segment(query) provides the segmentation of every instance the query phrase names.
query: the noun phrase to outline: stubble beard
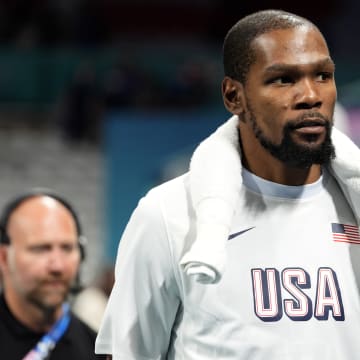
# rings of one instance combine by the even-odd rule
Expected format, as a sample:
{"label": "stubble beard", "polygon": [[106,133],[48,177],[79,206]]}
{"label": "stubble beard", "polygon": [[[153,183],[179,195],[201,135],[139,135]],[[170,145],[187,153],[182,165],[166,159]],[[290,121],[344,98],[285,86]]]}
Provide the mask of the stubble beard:
{"label": "stubble beard", "polygon": [[49,316],[57,310],[67,298],[70,289],[65,289],[65,288],[61,291],[54,292],[53,290],[46,292],[41,289],[37,288],[27,294],[27,301],[31,303],[45,314],[48,314]]}

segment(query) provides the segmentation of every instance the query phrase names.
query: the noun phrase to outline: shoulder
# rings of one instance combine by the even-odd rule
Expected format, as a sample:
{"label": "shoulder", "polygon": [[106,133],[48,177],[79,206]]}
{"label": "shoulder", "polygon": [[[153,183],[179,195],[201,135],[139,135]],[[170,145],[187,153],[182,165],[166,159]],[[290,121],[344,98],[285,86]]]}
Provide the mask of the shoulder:
{"label": "shoulder", "polygon": [[129,224],[136,223],[135,228],[138,230],[146,226],[146,233],[150,235],[149,231],[158,237],[169,239],[177,228],[188,227],[189,223],[193,217],[193,212],[189,192],[189,179],[188,174],[186,174],[171,180],[151,189],[139,202],[130,219]]}
{"label": "shoulder", "polygon": [[166,208],[170,208],[175,207],[179,210],[179,206],[186,206],[188,202],[189,196],[188,197],[189,189],[189,178],[188,173],[163,183],[153,188],[141,199],[140,204],[144,203],[148,206],[158,207],[165,206]]}
{"label": "shoulder", "polygon": [[189,205],[188,176],[186,174],[164,183],[150,190],[139,202],[130,219],[120,240],[119,249],[117,259],[116,274],[121,268],[121,272],[126,272],[126,276],[137,273],[140,274],[151,271],[153,275],[156,273],[161,277],[170,277],[177,272],[178,266],[178,262],[187,246],[186,244],[190,237],[189,231],[193,218]]}
{"label": "shoulder", "polygon": [[75,314],[71,312],[71,317],[68,329],[67,330],[56,346],[51,356],[53,360],[61,359],[94,360],[101,359],[105,359],[105,357],[100,357],[95,354],[94,350],[95,346],[96,334],[91,328],[78,318]]}
{"label": "shoulder", "polygon": [[150,229],[160,237],[164,237],[171,243],[176,243],[187,234],[195,217],[194,212],[190,198],[189,183],[189,174],[187,173],[181,176],[164,183],[152,189],[141,199],[135,212],[139,216],[149,225],[148,230]]}
{"label": "shoulder", "polygon": [[68,334],[68,335],[83,341],[88,341],[91,343],[95,343],[96,336],[96,332],[92,329],[83,321],[76,315],[72,312],[71,315],[71,320],[69,325]]}

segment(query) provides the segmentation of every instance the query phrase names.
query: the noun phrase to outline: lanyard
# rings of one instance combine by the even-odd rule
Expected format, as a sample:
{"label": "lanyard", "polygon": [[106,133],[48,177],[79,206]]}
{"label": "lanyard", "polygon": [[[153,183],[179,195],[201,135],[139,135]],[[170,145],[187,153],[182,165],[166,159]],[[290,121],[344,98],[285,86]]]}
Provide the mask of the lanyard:
{"label": "lanyard", "polygon": [[70,320],[70,314],[69,312],[70,308],[68,303],[64,303],[62,307],[63,311],[62,315],[53,326],[39,341],[32,350],[26,354],[23,360],[42,360],[46,359],[55,346],[58,341],[63,335],[68,327]]}

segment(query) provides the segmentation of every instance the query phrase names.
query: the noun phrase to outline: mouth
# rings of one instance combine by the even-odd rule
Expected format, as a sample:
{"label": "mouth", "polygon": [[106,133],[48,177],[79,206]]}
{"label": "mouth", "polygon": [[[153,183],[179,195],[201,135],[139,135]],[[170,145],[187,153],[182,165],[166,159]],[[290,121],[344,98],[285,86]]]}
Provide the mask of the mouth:
{"label": "mouth", "polygon": [[43,286],[47,288],[61,288],[61,289],[66,287],[66,285],[64,281],[48,281],[44,283]]}
{"label": "mouth", "polygon": [[327,126],[326,122],[322,119],[308,118],[300,122],[293,126],[292,125],[292,130],[299,134],[300,135],[310,135],[314,136],[323,134],[326,130]]}

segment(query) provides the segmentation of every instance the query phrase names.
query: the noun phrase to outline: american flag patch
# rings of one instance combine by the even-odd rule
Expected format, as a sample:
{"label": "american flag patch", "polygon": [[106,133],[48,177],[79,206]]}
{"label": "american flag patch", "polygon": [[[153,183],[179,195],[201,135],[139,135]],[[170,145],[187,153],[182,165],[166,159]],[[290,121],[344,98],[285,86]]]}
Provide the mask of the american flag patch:
{"label": "american flag patch", "polygon": [[331,224],[332,230],[332,237],[334,241],[339,242],[343,242],[360,244],[360,240],[359,229],[357,226],[353,225],[334,223]]}

